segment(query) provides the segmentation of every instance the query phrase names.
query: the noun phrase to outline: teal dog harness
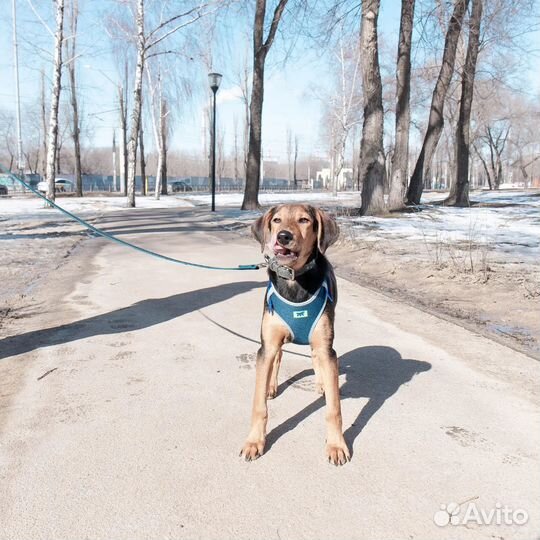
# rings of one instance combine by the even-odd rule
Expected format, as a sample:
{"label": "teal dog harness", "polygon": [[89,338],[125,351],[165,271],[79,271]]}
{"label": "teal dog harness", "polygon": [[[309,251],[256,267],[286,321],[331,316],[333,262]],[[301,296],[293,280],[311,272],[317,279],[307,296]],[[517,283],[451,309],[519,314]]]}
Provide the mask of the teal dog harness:
{"label": "teal dog harness", "polygon": [[280,318],[291,333],[291,339],[293,343],[305,345],[310,343],[311,335],[325,308],[328,301],[333,302],[326,278],[323,283],[316,293],[307,300],[300,303],[294,303],[287,300],[281,296],[270,281],[267,290],[266,301],[271,314],[275,314]]}

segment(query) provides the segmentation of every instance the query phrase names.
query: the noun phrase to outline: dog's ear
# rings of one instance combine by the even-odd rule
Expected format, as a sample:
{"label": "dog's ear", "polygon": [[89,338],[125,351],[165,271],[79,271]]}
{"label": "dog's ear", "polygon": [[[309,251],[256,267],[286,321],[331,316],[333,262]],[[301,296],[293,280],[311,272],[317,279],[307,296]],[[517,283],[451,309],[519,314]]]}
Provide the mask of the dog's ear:
{"label": "dog's ear", "polygon": [[330,245],[334,244],[337,240],[339,236],[339,228],[334,217],[324,211],[319,209],[315,209],[315,213],[317,225],[317,238],[319,251],[324,254]]}
{"label": "dog's ear", "polygon": [[254,237],[261,245],[261,251],[264,251],[264,247],[266,242],[266,236],[270,229],[270,222],[277,209],[277,206],[274,206],[256,220],[253,224],[251,228],[251,232]]}

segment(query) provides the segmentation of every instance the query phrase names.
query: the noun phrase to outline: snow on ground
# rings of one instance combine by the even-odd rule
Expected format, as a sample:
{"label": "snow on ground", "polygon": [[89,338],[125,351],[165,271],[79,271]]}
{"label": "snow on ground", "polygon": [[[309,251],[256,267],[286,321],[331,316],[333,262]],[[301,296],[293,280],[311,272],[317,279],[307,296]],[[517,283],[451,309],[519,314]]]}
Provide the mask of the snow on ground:
{"label": "snow on ground", "polygon": [[[327,192],[319,192],[304,191],[300,192],[288,192],[260,193],[259,198],[259,202],[264,206],[288,202],[327,204],[335,205],[337,204],[344,205],[359,204],[360,200],[360,196],[359,192],[345,192],[339,193],[337,198],[333,197],[331,193]],[[221,193],[216,195],[216,206],[221,207],[240,207],[242,203],[243,197],[243,193]],[[183,199],[199,205],[209,205],[211,202],[211,195],[203,193],[181,195]]]}
{"label": "snow on ground", "polygon": [[[409,241],[420,241],[431,244],[450,243],[473,243],[497,249],[498,252],[520,258],[527,257],[540,258],[540,191],[501,190],[497,192],[484,191],[471,193],[471,200],[481,204],[467,208],[449,208],[431,204],[444,198],[445,194],[434,192],[424,193],[422,212],[393,214],[389,217],[341,217],[340,222],[345,226],[349,225],[367,241],[376,241],[382,238]],[[359,207],[360,197],[358,192],[339,193],[337,198],[326,192],[286,192],[282,193],[260,193],[260,203],[265,206],[285,202],[308,202],[334,207]],[[80,199],[72,197],[59,197],[56,203],[73,213],[83,215],[128,210],[125,197],[104,195],[98,196],[92,195]],[[45,207],[43,201],[34,195],[0,198],[0,218],[32,216],[38,218],[52,217],[51,210]],[[208,193],[182,193],[157,200],[153,197],[136,197],[137,208],[209,207],[211,199]],[[255,212],[239,212],[243,193],[217,193],[216,204],[222,214],[246,223],[254,219]]]}
{"label": "snow on ground", "polygon": [[471,195],[471,200],[481,205],[468,208],[452,208],[428,204],[444,197],[439,193],[426,193],[423,198],[424,205],[421,212],[395,215],[383,218],[371,217],[353,218],[351,224],[354,228],[363,232],[362,239],[369,241],[376,241],[382,238],[391,238],[425,242],[429,244],[468,244],[483,245],[490,249],[496,249],[500,253],[520,258],[530,258],[538,260],[540,256],[540,193],[517,191],[499,192],[476,192]]}
{"label": "snow on ground", "polygon": [[[56,203],[72,213],[105,212],[123,210],[128,210],[126,197],[115,195],[91,195],[81,198],[69,197],[57,197]],[[285,193],[261,193],[259,197],[261,205],[269,205],[284,202],[308,202],[347,205],[358,203],[360,195],[356,192],[340,193],[336,199],[326,192],[287,192]],[[211,205],[211,195],[206,193],[185,193],[163,197],[157,200],[152,196],[142,197],[136,196],[136,208],[167,208],[205,206]],[[46,208],[43,200],[34,195],[29,194],[26,196],[0,197],[0,216],[31,213],[46,216],[50,215],[50,209]],[[217,193],[216,198],[216,206],[241,208],[243,193]]]}
{"label": "snow on ground", "polygon": [[[60,206],[73,213],[100,212],[105,212],[123,210],[128,210],[126,197],[118,196],[86,196],[82,198],[68,197],[57,197],[55,202]],[[28,196],[6,197],[0,197],[0,217],[6,215],[29,214],[46,216],[50,216],[52,210],[46,207],[44,201],[37,196],[28,194]],[[136,202],[138,208],[159,208],[192,207],[192,204],[180,198],[174,197],[163,197],[158,200],[150,196],[148,197],[137,197]]]}

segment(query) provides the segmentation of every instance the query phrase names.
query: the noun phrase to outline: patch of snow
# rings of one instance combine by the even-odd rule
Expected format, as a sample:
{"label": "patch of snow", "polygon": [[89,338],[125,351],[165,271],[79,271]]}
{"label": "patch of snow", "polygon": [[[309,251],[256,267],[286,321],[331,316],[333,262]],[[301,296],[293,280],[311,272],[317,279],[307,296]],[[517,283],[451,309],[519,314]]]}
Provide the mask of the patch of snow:
{"label": "patch of snow", "polygon": [[[316,192],[307,191],[303,192],[281,192],[269,193],[265,192],[259,194],[259,203],[264,206],[283,203],[292,203],[296,202],[336,204],[359,203],[360,197],[359,192],[342,192],[338,193],[338,197],[334,198],[330,192]],[[216,194],[216,206],[223,207],[235,206],[239,208],[243,200],[243,193],[220,193]],[[194,194],[183,194],[182,198],[195,204],[202,205],[211,205],[211,195],[204,193],[196,193]]]}
{"label": "patch of snow", "polygon": [[[407,241],[420,241],[432,245],[442,243],[483,245],[504,254],[522,259],[531,258],[538,260],[540,256],[540,215],[538,209],[540,205],[540,197],[531,192],[519,191],[493,192],[472,193],[471,200],[483,203],[497,203],[497,206],[475,206],[468,208],[458,208],[426,205],[422,207],[422,211],[408,214],[400,214],[385,218],[372,217],[350,218],[350,223],[355,229],[363,231],[362,238],[367,241],[376,241],[382,238],[403,239]],[[437,193],[427,193],[422,202],[441,200],[445,194]]]}
{"label": "patch of snow", "polygon": [[[119,196],[86,196],[81,198],[69,197],[58,197],[55,202],[73,214],[84,214],[90,212],[104,212],[130,210],[127,206],[127,198]],[[36,196],[20,196],[16,197],[0,197],[0,216],[6,215],[27,214],[46,216],[50,216],[51,208],[46,207],[44,201]],[[137,197],[136,202],[137,208],[160,208],[193,207],[190,202],[173,196],[161,197],[158,201],[152,196],[146,197]]]}

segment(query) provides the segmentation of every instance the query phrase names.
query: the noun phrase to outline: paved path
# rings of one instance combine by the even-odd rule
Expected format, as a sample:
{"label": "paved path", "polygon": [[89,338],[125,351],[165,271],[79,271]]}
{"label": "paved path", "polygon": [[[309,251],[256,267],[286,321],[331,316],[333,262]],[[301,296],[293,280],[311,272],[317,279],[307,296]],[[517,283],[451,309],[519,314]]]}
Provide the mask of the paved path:
{"label": "paved path", "polygon": [[[265,272],[211,272],[175,266],[146,257],[100,239],[90,239],[50,279],[49,290],[36,293],[21,317],[2,330],[0,349],[0,539],[130,539],[134,538],[271,539],[532,539],[540,530],[540,512],[538,362],[465,330],[341,279],[335,345],[340,357],[344,427],[354,454],[351,463],[337,469],[324,462],[324,407],[316,392],[307,348],[289,345],[282,365],[280,395],[271,403],[267,454],[251,465],[236,457],[248,430]],[[233,264],[259,261],[257,244],[225,231],[202,211],[164,211],[151,214],[141,209],[130,222],[123,216],[105,218],[111,231],[151,249],[203,263]],[[442,504],[463,503],[457,519],[462,524],[469,500],[494,523],[436,526],[434,516]],[[530,518],[525,525],[495,525],[507,505],[520,522],[526,510]]]}

